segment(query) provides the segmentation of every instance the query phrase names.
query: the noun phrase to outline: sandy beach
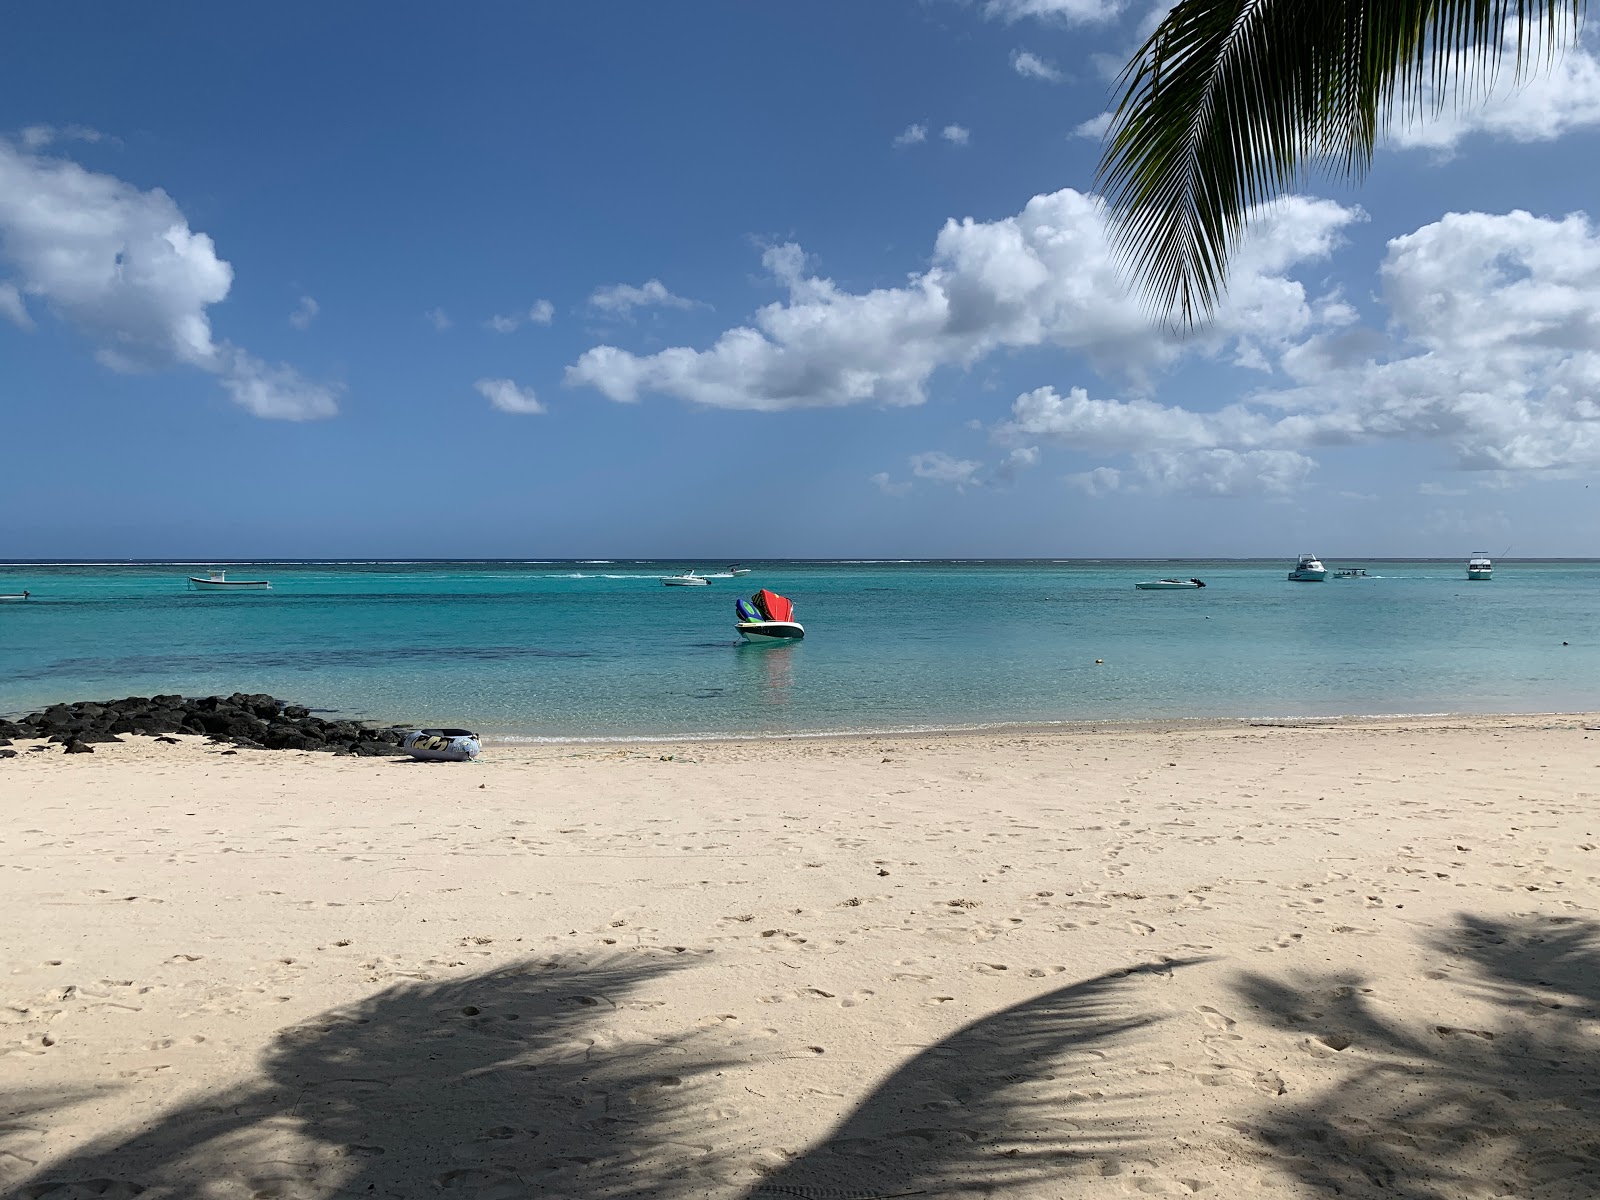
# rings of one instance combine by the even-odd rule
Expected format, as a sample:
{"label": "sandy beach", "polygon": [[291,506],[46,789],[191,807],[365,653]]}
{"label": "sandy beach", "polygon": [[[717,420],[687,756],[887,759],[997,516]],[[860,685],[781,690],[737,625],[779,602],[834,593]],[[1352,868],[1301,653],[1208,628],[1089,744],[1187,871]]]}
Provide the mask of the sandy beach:
{"label": "sandy beach", "polygon": [[0,764],[0,895],[6,927],[0,1021],[0,1190],[11,1197],[598,1197],[1177,1196],[1590,1197],[1600,1191],[1600,826],[1595,718],[1558,716],[1127,728],[789,741],[491,748],[476,765],[430,764],[131,740],[77,756],[28,751]]}

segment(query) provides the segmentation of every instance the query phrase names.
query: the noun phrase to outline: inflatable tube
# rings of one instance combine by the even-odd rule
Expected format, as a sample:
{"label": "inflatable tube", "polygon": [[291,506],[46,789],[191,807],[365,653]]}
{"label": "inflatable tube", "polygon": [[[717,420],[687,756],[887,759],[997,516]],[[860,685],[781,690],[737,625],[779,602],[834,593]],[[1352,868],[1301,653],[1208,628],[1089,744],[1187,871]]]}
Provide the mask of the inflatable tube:
{"label": "inflatable tube", "polygon": [[401,741],[401,749],[418,759],[445,761],[468,761],[477,757],[481,750],[481,742],[476,734],[462,729],[422,729],[409,732]]}

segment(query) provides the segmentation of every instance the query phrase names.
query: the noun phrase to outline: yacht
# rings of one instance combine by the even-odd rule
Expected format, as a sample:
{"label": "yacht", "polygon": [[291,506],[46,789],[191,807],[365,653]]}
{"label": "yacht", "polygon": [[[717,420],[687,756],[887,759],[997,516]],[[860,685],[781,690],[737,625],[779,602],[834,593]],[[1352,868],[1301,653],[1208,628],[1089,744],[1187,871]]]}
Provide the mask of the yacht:
{"label": "yacht", "polygon": [[192,576],[188,580],[190,589],[196,590],[238,591],[243,590],[270,590],[271,582],[264,580],[230,580],[226,578],[226,572],[222,570],[210,570],[205,578]]}
{"label": "yacht", "polygon": [[708,586],[708,579],[692,570],[689,570],[680,575],[661,577],[660,582],[665,586]]}
{"label": "yacht", "polygon": [[1310,582],[1321,582],[1326,580],[1329,574],[1328,570],[1314,554],[1304,553],[1299,556],[1296,566],[1287,576],[1289,581]]}
{"label": "yacht", "polygon": [[1467,579],[1473,581],[1491,581],[1493,567],[1491,558],[1486,551],[1475,551],[1469,559],[1467,565]]}

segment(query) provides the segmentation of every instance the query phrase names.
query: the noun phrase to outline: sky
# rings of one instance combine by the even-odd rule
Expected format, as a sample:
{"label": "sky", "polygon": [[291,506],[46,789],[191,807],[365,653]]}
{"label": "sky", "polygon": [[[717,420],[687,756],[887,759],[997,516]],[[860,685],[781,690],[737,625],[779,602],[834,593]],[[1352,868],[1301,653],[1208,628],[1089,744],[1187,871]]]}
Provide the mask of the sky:
{"label": "sky", "polygon": [[26,0],[7,6],[0,68],[0,559],[315,557],[617,558],[1275,556],[1600,556],[1600,291],[1600,37],[1586,36],[1520,86],[1390,133],[1360,184],[1320,177],[1258,215],[1213,322],[1184,336],[1154,320],[1110,251],[1094,176],[1115,74],[1161,12],[1146,0],[819,0],[812,3],[377,4],[135,5]]}

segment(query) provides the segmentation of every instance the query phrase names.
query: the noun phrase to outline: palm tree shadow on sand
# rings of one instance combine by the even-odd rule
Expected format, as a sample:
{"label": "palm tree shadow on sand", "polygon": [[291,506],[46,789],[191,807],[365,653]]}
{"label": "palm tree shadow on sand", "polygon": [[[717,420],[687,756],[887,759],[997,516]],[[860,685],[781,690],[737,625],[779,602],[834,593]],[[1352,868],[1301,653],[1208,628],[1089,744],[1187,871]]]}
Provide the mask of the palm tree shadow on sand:
{"label": "palm tree shadow on sand", "polygon": [[[6,1194],[16,1200],[153,1195],[190,1198],[410,1197],[436,1194],[494,1200],[539,1196],[589,1200],[707,1195],[793,1196],[830,1200],[1001,1187],[1081,1172],[1149,1132],[1149,1101],[1132,1094],[1107,1095],[1094,1078],[1128,1035],[1152,1022],[1133,1008],[1142,977],[1170,977],[1176,962],[1137,968],[1081,981],[983,1018],[914,1056],[880,1085],[819,1145],[797,1156],[780,1153],[737,1105],[741,1080],[717,1078],[758,1069],[757,1056],[710,1028],[651,1038],[626,1026],[633,992],[684,961],[631,957],[587,962],[526,962],[447,983],[397,986],[282,1031],[265,1054],[260,1079],[168,1110],[135,1135],[93,1143]],[[37,1113],[49,1103],[32,1095],[26,1101]]]}
{"label": "palm tree shadow on sand", "polygon": [[1382,1013],[1370,987],[1359,977],[1334,975],[1283,982],[1247,975],[1239,991],[1271,1024],[1307,1035],[1306,1048],[1319,1055],[1348,1055],[1352,1061],[1343,1082],[1255,1124],[1250,1132],[1270,1149],[1282,1168],[1321,1195],[1411,1200],[1475,1196],[1538,1197],[1542,1200],[1586,1200],[1600,1194],[1600,1045],[1592,1032],[1600,1011],[1600,924],[1573,918],[1534,916],[1495,921],[1464,915],[1428,943],[1441,968],[1433,976],[1492,1008],[1493,1020],[1411,1026]]}

